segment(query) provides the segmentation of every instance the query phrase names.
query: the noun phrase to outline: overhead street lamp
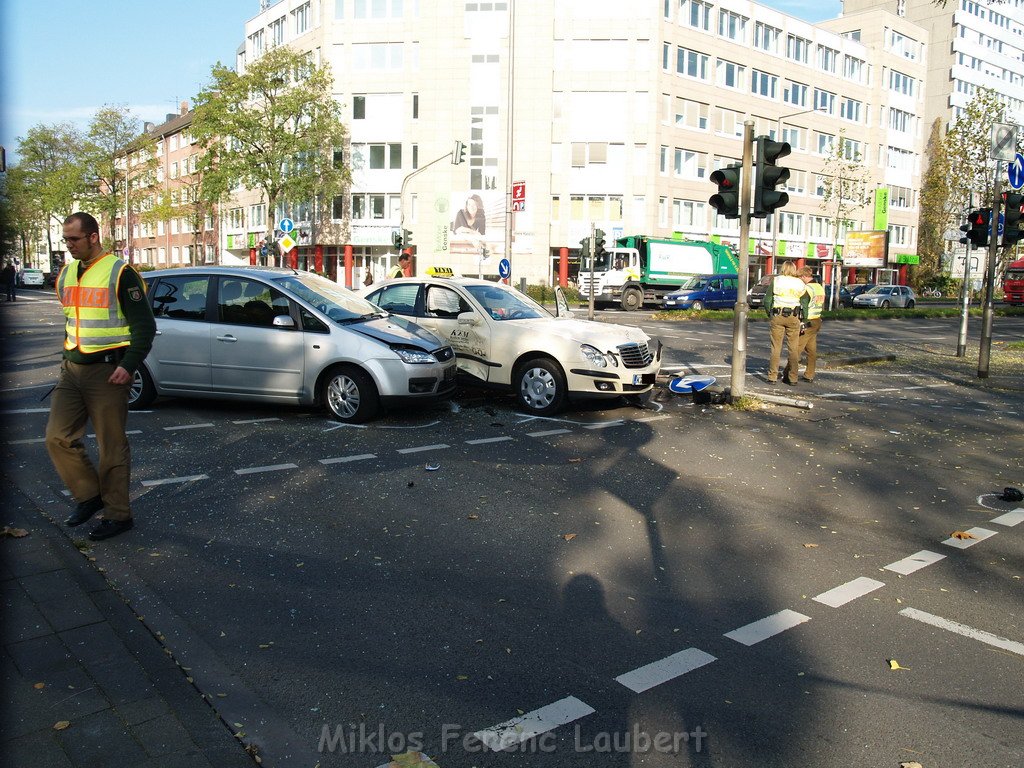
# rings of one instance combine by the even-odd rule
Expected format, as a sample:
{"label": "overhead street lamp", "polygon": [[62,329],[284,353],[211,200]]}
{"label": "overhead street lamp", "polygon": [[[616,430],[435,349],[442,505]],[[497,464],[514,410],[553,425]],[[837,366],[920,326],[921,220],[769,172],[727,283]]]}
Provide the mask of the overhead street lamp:
{"label": "overhead street lamp", "polygon": [[[776,136],[776,141],[783,141],[782,134],[782,129],[783,121],[788,119],[794,117],[814,112],[826,112],[823,106],[788,114],[777,117]],[[777,265],[777,236],[779,227],[779,223],[777,219],[777,214],[772,212],[772,245],[771,254]]]}

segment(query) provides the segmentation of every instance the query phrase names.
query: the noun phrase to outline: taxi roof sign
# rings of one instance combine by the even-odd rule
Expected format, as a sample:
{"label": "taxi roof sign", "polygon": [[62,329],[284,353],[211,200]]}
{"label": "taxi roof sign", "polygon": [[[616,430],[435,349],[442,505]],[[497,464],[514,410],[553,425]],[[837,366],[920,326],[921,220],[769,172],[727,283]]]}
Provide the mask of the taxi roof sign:
{"label": "taxi roof sign", "polygon": [[427,272],[428,276],[441,278],[446,277],[454,277],[454,273],[451,267],[443,267],[436,266],[428,268]]}

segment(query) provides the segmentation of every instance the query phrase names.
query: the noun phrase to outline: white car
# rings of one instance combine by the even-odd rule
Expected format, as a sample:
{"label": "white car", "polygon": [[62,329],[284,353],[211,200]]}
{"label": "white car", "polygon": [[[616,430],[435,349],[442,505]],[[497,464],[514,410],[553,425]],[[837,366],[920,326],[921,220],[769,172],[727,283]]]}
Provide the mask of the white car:
{"label": "white car", "polygon": [[43,270],[31,268],[22,269],[18,276],[18,285],[25,287],[43,287],[45,282]]}
{"label": "white car", "polygon": [[906,286],[892,285],[877,285],[853,298],[853,307],[870,307],[886,309],[892,307],[914,308],[916,297],[912,289]]}
{"label": "white car", "polygon": [[523,409],[534,415],[550,415],[563,409],[569,399],[633,396],[638,400],[652,392],[661,363],[661,344],[636,327],[573,319],[561,291],[557,291],[558,310],[555,316],[527,296],[503,284],[476,279],[416,277],[393,280],[367,287],[360,294],[389,313],[404,316],[434,333],[455,349],[460,373],[484,385],[513,391]]}

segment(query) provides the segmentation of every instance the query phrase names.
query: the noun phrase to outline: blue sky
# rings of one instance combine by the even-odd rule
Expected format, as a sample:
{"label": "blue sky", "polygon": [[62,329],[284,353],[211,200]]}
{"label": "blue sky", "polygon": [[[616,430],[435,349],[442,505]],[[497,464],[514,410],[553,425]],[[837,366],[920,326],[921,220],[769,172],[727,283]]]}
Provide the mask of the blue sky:
{"label": "blue sky", "polygon": [[[218,60],[230,65],[244,34],[244,22],[259,12],[259,0],[176,0],[173,4],[144,0],[0,0],[0,29],[4,29],[4,41],[0,49],[1,103],[0,140],[12,160],[18,138],[34,125],[70,121],[84,126],[99,107],[108,104],[127,105],[138,119],[161,122],[167,113],[177,112],[179,101],[192,98],[208,80],[211,66]],[[835,17],[841,11],[841,0],[770,0],[764,4],[812,22]]]}

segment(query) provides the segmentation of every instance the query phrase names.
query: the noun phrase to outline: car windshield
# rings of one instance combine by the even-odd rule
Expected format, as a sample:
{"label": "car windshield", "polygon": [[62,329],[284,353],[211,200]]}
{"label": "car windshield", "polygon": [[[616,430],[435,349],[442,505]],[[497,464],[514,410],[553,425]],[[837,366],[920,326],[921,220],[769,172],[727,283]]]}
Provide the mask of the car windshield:
{"label": "car windshield", "polygon": [[384,317],[388,314],[371,303],[333,282],[313,274],[300,273],[275,278],[274,282],[311,304],[330,318],[340,323],[348,323],[368,320],[378,317]]}
{"label": "car windshield", "polygon": [[496,285],[466,285],[466,289],[495,320],[509,320],[551,317],[550,313],[530,298],[516,291]]}
{"label": "car windshield", "polygon": [[875,286],[864,292],[866,294],[878,295],[879,294],[890,294],[890,288],[885,286]]}
{"label": "car windshield", "polygon": [[681,290],[697,290],[705,288],[707,285],[708,280],[698,277],[692,277],[681,286]]}

